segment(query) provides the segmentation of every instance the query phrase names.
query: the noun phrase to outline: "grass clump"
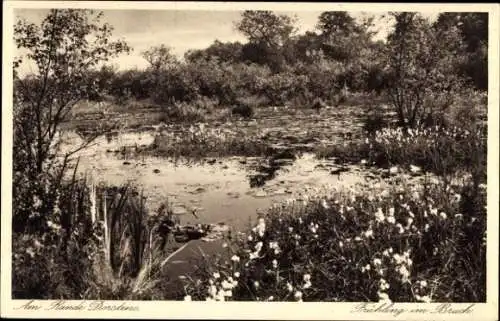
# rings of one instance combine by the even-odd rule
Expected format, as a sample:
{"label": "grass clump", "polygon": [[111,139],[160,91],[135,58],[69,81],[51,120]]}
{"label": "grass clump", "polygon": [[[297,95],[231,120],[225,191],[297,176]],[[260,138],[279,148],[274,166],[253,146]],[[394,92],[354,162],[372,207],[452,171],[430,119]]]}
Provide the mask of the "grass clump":
{"label": "grass clump", "polygon": [[156,136],[152,145],[148,152],[156,155],[174,158],[184,157],[198,159],[206,157],[239,156],[243,155],[248,156],[265,156],[268,151],[268,146],[260,140],[250,138],[242,132],[233,130],[226,130],[218,128],[214,128],[206,129],[203,123],[192,125],[187,132],[180,133],[170,132],[163,132]]}
{"label": "grass clump", "polygon": [[487,147],[486,134],[486,129],[481,126],[469,130],[456,127],[450,128],[436,126],[428,128],[386,128],[376,131],[374,135],[362,141],[355,141],[344,145],[318,148],[316,154],[319,158],[336,157],[342,162],[357,163],[365,159],[367,163],[382,167],[401,166],[407,168],[416,168],[442,176],[446,178],[460,171],[464,171],[474,176],[478,183],[486,179],[486,151]]}

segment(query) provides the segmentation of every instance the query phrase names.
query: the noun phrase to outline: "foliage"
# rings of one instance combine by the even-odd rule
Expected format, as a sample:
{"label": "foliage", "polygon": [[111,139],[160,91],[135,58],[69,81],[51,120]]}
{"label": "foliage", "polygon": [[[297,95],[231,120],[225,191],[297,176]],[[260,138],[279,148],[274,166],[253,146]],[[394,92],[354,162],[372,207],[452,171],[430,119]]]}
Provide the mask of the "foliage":
{"label": "foliage", "polygon": [[[112,29],[108,24],[100,24],[101,13],[96,14],[92,11],[78,10],[50,10],[40,26],[19,20],[14,29],[14,37],[17,47],[27,51],[26,57],[34,62],[38,73],[22,79],[16,77],[14,92],[14,152],[13,169],[14,173],[13,190],[14,199],[13,210],[13,231],[31,230],[39,232],[47,219],[43,214],[52,212],[53,201],[61,182],[71,155],[89,145],[105,128],[96,128],[95,133],[72,151],[65,152],[62,159],[58,158],[60,139],[59,125],[67,118],[75,104],[86,97],[87,82],[86,74],[95,68],[97,64],[129,49],[124,41],[109,41]],[[47,207],[35,208],[38,200],[46,200]]]}
{"label": "foliage", "polygon": [[461,67],[461,71],[463,75],[469,78],[477,89],[487,90],[488,86],[487,47],[488,49],[488,13],[476,13],[464,12],[457,13],[447,12],[439,15],[437,20],[433,26],[437,29],[447,30],[457,26],[467,47],[467,58]]}
{"label": "foliage", "polygon": [[145,50],[142,54],[143,58],[149,63],[151,69],[156,72],[162,69],[168,68],[169,66],[174,65],[177,61],[176,57],[171,52],[172,48],[166,46],[163,44],[158,46],[152,47],[148,50]]}
{"label": "foliage", "polygon": [[[388,62],[389,96],[397,114],[401,126],[415,126],[424,122],[426,118],[431,117],[437,112],[445,111],[452,104],[453,100],[462,87],[462,81],[457,75],[455,71],[464,48],[461,42],[456,28],[444,31],[440,30],[435,31],[428,22],[415,12],[393,13],[396,22],[394,30],[388,37],[387,54]],[[425,99],[433,95],[431,105]],[[439,102],[436,107],[435,102]]]}
{"label": "foliage", "polygon": [[295,32],[294,19],[285,15],[277,15],[270,11],[255,11],[247,10],[242,13],[242,19],[236,24],[236,28],[248,38],[250,42],[259,43],[263,42],[270,47],[281,47],[291,35]]}

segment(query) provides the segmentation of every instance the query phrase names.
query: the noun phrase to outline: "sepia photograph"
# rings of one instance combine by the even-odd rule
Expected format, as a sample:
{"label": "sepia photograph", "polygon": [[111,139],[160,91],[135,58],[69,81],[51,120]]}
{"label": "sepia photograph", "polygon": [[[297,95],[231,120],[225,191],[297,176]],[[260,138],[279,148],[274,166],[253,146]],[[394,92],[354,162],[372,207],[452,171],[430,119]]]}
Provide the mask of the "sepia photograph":
{"label": "sepia photograph", "polygon": [[448,11],[434,6],[432,10],[403,10],[337,9],[299,10],[295,7],[238,9],[212,10],[208,7],[156,9],[137,5],[133,10],[109,3],[109,7],[13,7],[9,52],[12,93],[10,97],[11,123],[11,178],[2,175],[2,200],[6,180],[11,186],[10,254],[10,293],[11,300],[56,300],[62,311],[66,300],[94,301],[95,308],[109,300],[134,301],[192,301],[376,303],[387,308],[399,303],[437,303],[438,312],[467,314],[474,305],[463,305],[462,311],[453,311],[452,303],[487,303],[488,155],[489,51],[489,10]]}

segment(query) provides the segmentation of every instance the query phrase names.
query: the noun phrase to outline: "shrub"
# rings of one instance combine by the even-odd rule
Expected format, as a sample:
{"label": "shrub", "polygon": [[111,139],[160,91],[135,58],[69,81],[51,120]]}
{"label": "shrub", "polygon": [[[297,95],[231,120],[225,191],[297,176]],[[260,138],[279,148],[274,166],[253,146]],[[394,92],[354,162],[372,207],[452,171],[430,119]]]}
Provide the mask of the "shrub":
{"label": "shrub", "polygon": [[235,115],[241,116],[245,118],[250,118],[252,117],[254,112],[252,107],[248,104],[240,102],[239,101],[232,109],[232,114]]}
{"label": "shrub", "polygon": [[429,118],[436,118],[436,114],[444,112],[450,105],[453,98],[463,87],[463,81],[456,71],[459,64],[459,60],[465,49],[457,28],[450,28],[449,30],[435,29],[417,13],[411,12],[393,13],[396,22],[394,30],[388,37],[387,49],[387,73],[389,81],[389,96],[397,114],[400,125],[413,127],[421,124]]}
{"label": "shrub", "polygon": [[162,113],[159,119],[159,121],[167,123],[172,122],[185,122],[190,123],[199,122],[205,120],[206,116],[210,114],[215,110],[218,105],[218,102],[202,96],[190,102],[175,102],[171,105],[167,107],[163,107]]}

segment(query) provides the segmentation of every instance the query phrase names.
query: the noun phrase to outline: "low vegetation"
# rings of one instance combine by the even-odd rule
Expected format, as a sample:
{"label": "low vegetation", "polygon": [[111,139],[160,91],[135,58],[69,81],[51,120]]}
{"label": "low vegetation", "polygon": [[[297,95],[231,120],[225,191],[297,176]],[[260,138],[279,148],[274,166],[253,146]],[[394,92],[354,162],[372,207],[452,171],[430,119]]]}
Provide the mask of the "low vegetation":
{"label": "low vegetation", "polygon": [[[350,192],[337,191],[327,196],[305,198],[275,205],[246,235],[235,241],[228,241],[224,259],[214,260],[193,283],[187,282],[187,297],[192,300],[221,301],[321,301],[352,302],[367,301],[392,302],[485,302],[485,274],[486,254],[485,235],[486,213],[484,188],[473,201],[467,192],[469,184],[446,186],[442,184],[409,185],[399,182],[390,189],[378,189],[372,186],[360,187]],[[472,212],[466,204],[473,202],[478,207]]]}
{"label": "low vegetation", "polygon": [[[12,298],[20,299],[149,299],[293,301],[484,302],[486,294],[486,151],[487,28],[487,13],[442,13],[433,24],[414,12],[390,13],[395,24],[386,41],[373,41],[373,18],[357,21],[346,12],[322,12],[315,32],[296,34],[293,18],[267,11],[244,11],[236,27],[248,40],[247,44],[215,42],[206,49],[189,51],[181,63],[166,45],[154,46],[142,54],[150,66],[144,70],[119,71],[108,65],[97,68],[111,58],[131,50],[124,41],[112,41],[112,27],[101,22],[102,15],[88,10],[51,10],[40,26],[21,21],[15,25],[15,43],[37,67],[35,74],[21,77],[16,73],[21,60],[15,60],[12,243]],[[342,163],[354,163],[389,170],[388,185],[357,186],[353,191],[334,190],[324,195],[309,195],[272,206],[252,229],[226,240],[221,256],[208,258],[194,275],[186,275],[184,289],[172,288],[162,264],[172,249],[166,245],[175,223],[167,205],[155,214],[148,211],[140,191],[130,186],[106,186],[78,178],[74,156],[116,126],[117,114],[134,114],[137,101],[148,101],[148,108],[157,112],[156,123],[162,123],[152,145],[140,148],[142,152],[173,159],[236,156],[256,156],[293,159],[300,148],[313,150],[319,158],[333,157]],[[291,135],[274,135],[249,126],[273,117],[292,118],[307,115],[317,127],[327,111],[346,109],[354,104],[364,115],[363,136],[333,144],[334,136],[311,127],[299,135],[285,120],[279,125]],[[94,109],[92,123],[79,123],[72,109],[83,100],[113,103],[113,114]],[[69,152],[60,151],[62,127],[80,132],[84,142]],[[263,107],[287,111],[280,115],[262,116]],[[421,178],[402,179],[401,168]],[[138,121],[128,127],[146,125]],[[84,40],[93,35],[95,43]]]}

